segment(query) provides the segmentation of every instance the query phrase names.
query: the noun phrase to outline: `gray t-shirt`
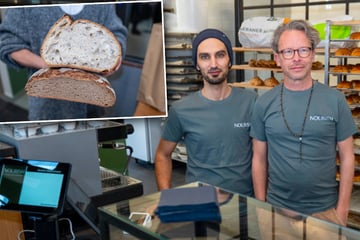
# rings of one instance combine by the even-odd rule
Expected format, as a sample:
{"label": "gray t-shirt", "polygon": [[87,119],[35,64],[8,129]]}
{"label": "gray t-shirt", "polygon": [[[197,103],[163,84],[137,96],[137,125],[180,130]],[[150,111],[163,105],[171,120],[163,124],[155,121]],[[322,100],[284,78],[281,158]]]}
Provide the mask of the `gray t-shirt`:
{"label": "gray t-shirt", "polygon": [[[267,201],[275,205],[291,209],[307,214],[326,210],[336,206],[338,195],[338,185],[336,181],[336,146],[337,142],[344,140],[358,131],[343,94],[320,83],[315,82],[311,102],[302,140],[302,161],[299,157],[299,139],[291,134],[285,125],[280,106],[280,86],[263,94],[255,104],[252,121],[251,136],[261,141],[266,141],[268,145],[268,182]],[[304,118],[310,90],[300,91],[291,91],[284,88],[284,110],[286,119],[292,131],[300,134]]]}
{"label": "gray t-shirt", "polygon": [[183,99],[176,102],[171,106],[165,128],[164,127],[163,138],[169,141],[176,142],[184,139],[188,156],[186,178],[187,182],[200,181],[222,187],[235,192],[252,196],[253,192],[251,173],[252,145],[249,134],[252,109],[257,95],[253,91],[237,88],[233,88],[229,97],[220,101],[212,101],[204,98],[199,91],[190,95]]}

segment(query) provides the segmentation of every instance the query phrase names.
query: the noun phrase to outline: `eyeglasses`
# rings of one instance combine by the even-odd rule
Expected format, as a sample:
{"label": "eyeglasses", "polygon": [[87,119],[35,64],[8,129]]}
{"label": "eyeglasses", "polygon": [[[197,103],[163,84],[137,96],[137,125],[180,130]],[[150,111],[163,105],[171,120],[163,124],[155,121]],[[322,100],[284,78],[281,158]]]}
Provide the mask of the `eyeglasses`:
{"label": "eyeglasses", "polygon": [[295,56],[294,55],[296,51],[301,58],[305,58],[309,56],[312,50],[312,48],[310,47],[302,47],[298,49],[285,49],[277,52],[280,53],[281,53],[284,58],[287,59],[291,59]]}

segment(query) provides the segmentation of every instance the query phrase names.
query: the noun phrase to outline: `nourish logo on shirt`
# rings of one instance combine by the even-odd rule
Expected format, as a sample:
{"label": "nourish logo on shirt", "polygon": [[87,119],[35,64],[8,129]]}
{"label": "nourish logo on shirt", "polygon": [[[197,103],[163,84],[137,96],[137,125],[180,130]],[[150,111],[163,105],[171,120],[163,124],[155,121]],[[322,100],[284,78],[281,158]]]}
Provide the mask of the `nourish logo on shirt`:
{"label": "nourish logo on shirt", "polygon": [[241,122],[243,123],[239,122],[241,123],[234,123],[234,128],[248,128],[252,125],[251,124],[250,122]]}
{"label": "nourish logo on shirt", "polygon": [[312,116],[310,116],[310,121],[334,121],[334,117],[330,116],[314,115]]}

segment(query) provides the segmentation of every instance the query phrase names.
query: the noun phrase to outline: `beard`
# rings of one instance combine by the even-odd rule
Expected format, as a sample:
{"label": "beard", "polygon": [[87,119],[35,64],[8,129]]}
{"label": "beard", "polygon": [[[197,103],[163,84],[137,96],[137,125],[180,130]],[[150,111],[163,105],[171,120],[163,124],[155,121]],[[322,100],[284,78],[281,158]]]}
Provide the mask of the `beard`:
{"label": "beard", "polygon": [[226,81],[228,76],[228,72],[220,72],[223,73],[215,77],[212,77],[208,72],[206,73],[202,73],[203,78],[205,81],[211,85],[219,85]]}

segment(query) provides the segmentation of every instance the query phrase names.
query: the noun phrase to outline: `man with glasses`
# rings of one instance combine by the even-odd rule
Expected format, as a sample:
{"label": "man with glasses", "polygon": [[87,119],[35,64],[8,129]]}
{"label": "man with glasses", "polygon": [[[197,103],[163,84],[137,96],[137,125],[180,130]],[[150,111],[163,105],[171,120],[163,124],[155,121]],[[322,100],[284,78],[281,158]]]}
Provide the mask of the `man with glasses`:
{"label": "man with glasses", "polygon": [[[305,21],[301,20],[295,20],[279,27],[274,33],[272,47],[276,64],[282,68],[285,82],[260,96],[255,105],[252,118],[251,136],[253,137],[253,161],[252,169],[255,197],[274,205],[331,221],[346,226],[352,189],[354,169],[353,134],[357,133],[357,128],[343,94],[313,79],[311,73],[312,63],[315,57],[315,48],[320,41],[318,32]],[[302,218],[293,214],[288,215],[294,220],[286,225],[276,225],[283,230],[296,229],[290,233],[302,237],[304,233],[301,226]],[[336,179],[337,166],[336,161],[337,151],[340,159],[340,177],[339,185]]]}

